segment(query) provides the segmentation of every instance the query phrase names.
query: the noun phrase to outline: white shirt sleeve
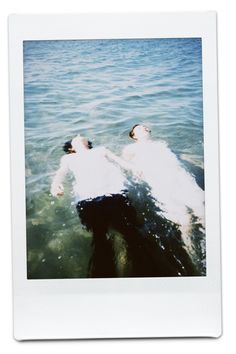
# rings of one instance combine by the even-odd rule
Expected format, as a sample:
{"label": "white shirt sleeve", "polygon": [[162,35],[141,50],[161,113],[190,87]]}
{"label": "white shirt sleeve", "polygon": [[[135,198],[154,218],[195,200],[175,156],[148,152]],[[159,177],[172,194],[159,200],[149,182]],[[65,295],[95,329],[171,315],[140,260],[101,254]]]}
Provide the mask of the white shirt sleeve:
{"label": "white shirt sleeve", "polygon": [[127,161],[132,161],[132,160],[134,156],[133,145],[128,145],[123,149],[122,154],[122,158]]}
{"label": "white shirt sleeve", "polygon": [[60,162],[60,166],[55,175],[52,182],[50,192],[54,197],[57,196],[57,194],[62,193],[63,193],[64,189],[62,183],[65,177],[69,170],[67,160],[68,155],[66,155],[62,157]]}

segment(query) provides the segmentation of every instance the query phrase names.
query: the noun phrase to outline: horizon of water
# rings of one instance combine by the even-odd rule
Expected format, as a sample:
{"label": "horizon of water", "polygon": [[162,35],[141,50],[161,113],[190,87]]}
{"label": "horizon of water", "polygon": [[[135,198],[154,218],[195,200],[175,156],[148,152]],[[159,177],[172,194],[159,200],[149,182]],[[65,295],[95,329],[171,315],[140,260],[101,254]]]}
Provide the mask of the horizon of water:
{"label": "horizon of water", "polygon": [[[204,187],[202,74],[201,38],[183,38],[177,39],[82,40],[54,41],[24,41],[24,88],[26,179],[28,278],[61,278],[86,277],[87,264],[91,251],[90,247],[91,235],[82,227],[76,214],[71,188],[72,180],[70,176],[65,183],[66,189],[65,197],[55,200],[49,194],[51,179],[59,165],[60,158],[63,154],[62,145],[79,133],[92,141],[94,146],[104,145],[119,156],[124,146],[130,143],[128,132],[135,123],[143,123],[151,128],[153,138],[166,141],[183,165],[194,177],[202,188]],[[195,246],[197,250],[197,262],[205,265],[205,236],[201,236]]]}

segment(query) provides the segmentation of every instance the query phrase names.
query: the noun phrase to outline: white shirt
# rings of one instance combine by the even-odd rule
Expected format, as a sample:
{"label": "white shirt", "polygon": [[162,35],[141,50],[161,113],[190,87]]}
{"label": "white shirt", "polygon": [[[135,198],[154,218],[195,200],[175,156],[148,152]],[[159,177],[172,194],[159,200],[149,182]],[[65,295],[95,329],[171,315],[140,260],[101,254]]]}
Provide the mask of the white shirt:
{"label": "white shirt", "polygon": [[122,192],[125,188],[125,179],[119,167],[115,165],[107,159],[107,150],[102,147],[93,148],[93,149],[84,150],[78,153],[73,153],[65,155],[61,158],[60,167],[55,176],[52,183],[51,192],[55,196],[59,191],[64,189],[61,184],[65,176],[69,171],[72,172],[75,178],[73,189],[76,201],[88,199],[106,195],[123,193]]}
{"label": "white shirt", "polygon": [[202,219],[204,215],[204,192],[197,184],[193,176],[186,171],[181,165],[175,154],[170,150],[165,142],[159,141],[146,140],[141,142],[136,142],[125,147],[122,155],[125,160],[133,163],[135,167],[142,171],[144,181],[148,183],[152,190],[152,194],[157,201],[158,206],[163,210],[166,217],[176,223],[183,225],[189,223],[189,215],[187,212],[187,207],[191,208],[194,212],[195,215]]}

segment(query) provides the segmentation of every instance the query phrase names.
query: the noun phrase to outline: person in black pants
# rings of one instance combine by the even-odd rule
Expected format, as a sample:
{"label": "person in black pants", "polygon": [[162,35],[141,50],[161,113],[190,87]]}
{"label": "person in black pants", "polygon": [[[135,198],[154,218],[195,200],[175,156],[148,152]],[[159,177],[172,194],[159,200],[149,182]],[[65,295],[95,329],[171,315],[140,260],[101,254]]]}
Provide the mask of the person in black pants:
{"label": "person in black pants", "polygon": [[64,150],[67,154],[61,158],[60,168],[57,171],[53,179],[51,187],[51,194],[54,196],[63,196],[64,190],[62,183],[66,174],[71,171],[75,177],[74,188],[74,194],[76,199],[77,209],[82,223],[86,228],[92,232],[93,236],[92,247],[93,245],[92,257],[90,263],[89,277],[112,277],[117,276],[114,256],[112,244],[108,237],[108,231],[111,227],[119,232],[124,236],[127,246],[128,255],[132,262],[134,274],[141,274],[141,270],[146,268],[145,263],[150,264],[147,260],[143,264],[142,259],[141,244],[143,244],[141,232],[139,232],[136,213],[127,197],[125,189],[125,184],[126,180],[120,168],[129,169],[130,165],[119,158],[103,147],[92,148],[91,143],[85,138],[79,136],[64,145]]}

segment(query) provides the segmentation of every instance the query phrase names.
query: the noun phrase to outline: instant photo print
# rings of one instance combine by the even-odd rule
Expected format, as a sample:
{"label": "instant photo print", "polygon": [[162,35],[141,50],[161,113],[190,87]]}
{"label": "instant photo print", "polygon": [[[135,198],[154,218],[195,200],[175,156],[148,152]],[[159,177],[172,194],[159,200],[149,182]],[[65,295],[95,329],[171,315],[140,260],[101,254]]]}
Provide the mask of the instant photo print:
{"label": "instant photo print", "polygon": [[212,12],[200,13],[37,15],[10,15],[9,20],[9,68],[10,90],[12,234],[14,318],[14,337],[18,340],[100,338],[179,337],[219,337],[221,333],[221,287],[218,144],[216,14]]}

